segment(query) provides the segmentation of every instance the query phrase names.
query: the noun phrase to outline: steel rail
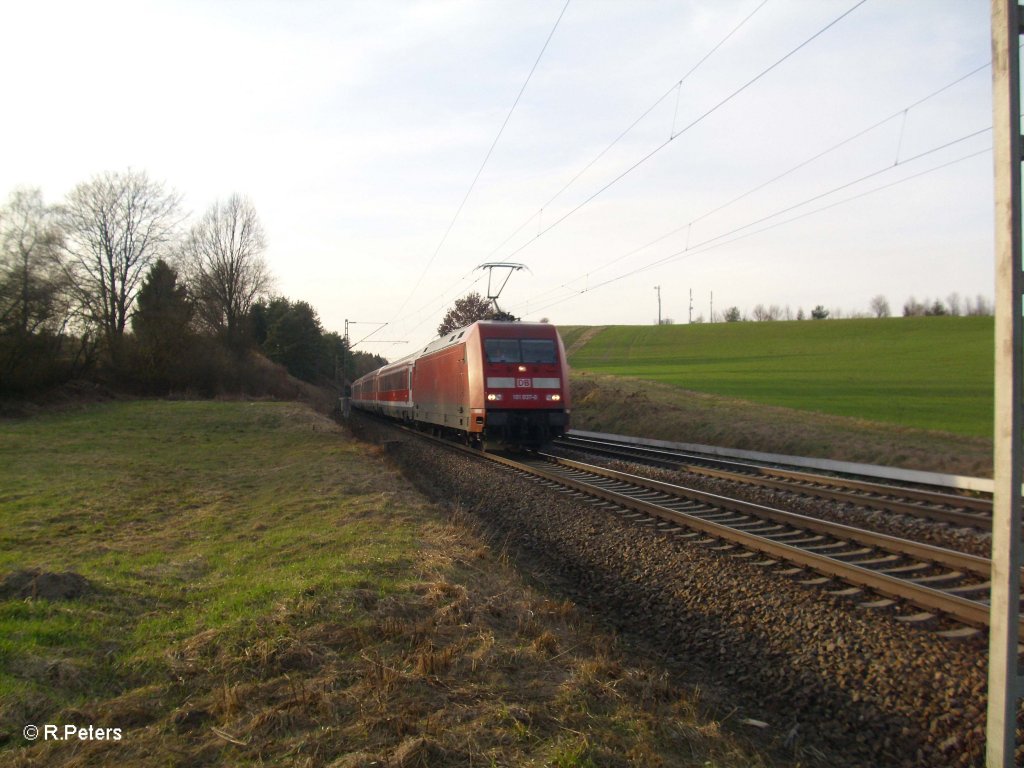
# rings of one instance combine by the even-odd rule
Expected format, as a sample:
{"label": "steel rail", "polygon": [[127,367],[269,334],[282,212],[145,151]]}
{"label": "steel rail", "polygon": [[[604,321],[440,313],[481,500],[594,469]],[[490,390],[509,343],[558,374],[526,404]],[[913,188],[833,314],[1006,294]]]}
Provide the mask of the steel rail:
{"label": "steel rail", "polygon": [[[990,616],[988,604],[976,601],[821,554],[732,527],[651,501],[620,493],[537,465],[542,463],[637,486],[648,491],[712,506],[734,513],[763,518],[833,536],[842,531],[850,540],[877,549],[887,549],[915,559],[944,565],[985,577],[991,573],[990,560],[850,527],[721,496],[544,454],[538,454],[543,461],[527,464],[498,454],[486,453],[404,427],[398,427],[423,438],[475,457],[505,466],[515,471],[540,478],[587,496],[711,536],[818,572],[891,598],[903,600],[920,607],[947,615],[968,626],[988,627]],[[972,592],[982,591],[981,585],[966,590]],[[1019,619],[1021,633],[1024,634],[1024,619]]]}
{"label": "steel rail", "polygon": [[865,507],[931,519],[959,526],[991,530],[991,499],[957,495],[888,485],[865,481],[762,466],[712,458],[699,457],[699,461],[720,466],[733,466],[736,470],[718,469],[688,462],[690,455],[650,448],[579,438],[563,438],[557,444],[616,457],[629,456],[643,458],[664,466],[697,474],[783,491],[854,504]]}
{"label": "steel rail", "polygon": [[545,454],[539,454],[547,460],[559,465],[655,491],[739,513],[773,521],[873,547],[944,565],[959,570],[964,570],[986,578],[990,576],[991,563],[988,559],[830,521],[823,520],[750,502],[626,473]]}
{"label": "steel rail", "polygon": [[[487,455],[492,460],[563,485],[579,492],[713,536],[872,590],[885,596],[905,600],[921,607],[941,612],[971,626],[987,626],[989,621],[988,605],[853,564],[740,530],[650,501],[626,495],[551,471],[498,456]],[[800,517],[800,525],[821,523],[813,519],[743,502],[584,464],[558,459],[558,464],[612,479],[638,484],[649,489],[770,519]],[[849,533],[852,540],[933,562],[968,570],[979,575],[988,575],[991,564],[985,559],[843,526],[837,527]]]}
{"label": "steel rail", "polygon": [[[960,622],[977,627],[988,627],[989,605],[901,579],[885,573],[778,542],[652,502],[620,494],[590,483],[529,465],[527,471],[597,498],[697,530],[719,539],[815,570],[848,583],[950,615]],[[815,519],[700,492],[620,472],[559,460],[560,464],[610,478],[639,483],[660,492],[773,519],[801,518],[800,524],[810,523],[817,527]],[[893,550],[917,558],[949,565],[983,575],[990,571],[990,561],[981,558],[874,534],[844,525],[840,526],[853,541]],[[519,470],[528,466],[500,457],[488,457]]]}

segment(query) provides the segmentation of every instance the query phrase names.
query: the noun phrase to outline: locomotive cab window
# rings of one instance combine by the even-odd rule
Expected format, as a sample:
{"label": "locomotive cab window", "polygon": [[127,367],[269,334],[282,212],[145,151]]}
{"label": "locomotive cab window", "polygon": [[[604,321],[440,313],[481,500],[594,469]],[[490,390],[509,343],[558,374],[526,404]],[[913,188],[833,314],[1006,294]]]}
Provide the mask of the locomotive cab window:
{"label": "locomotive cab window", "polygon": [[557,361],[554,341],[546,339],[525,339],[521,341],[522,357],[522,363],[555,364]]}
{"label": "locomotive cab window", "polygon": [[488,363],[520,363],[553,364],[557,362],[557,355],[554,341],[549,339],[491,339],[483,340]]}
{"label": "locomotive cab window", "polygon": [[521,363],[520,356],[519,341],[514,339],[484,339],[485,351],[488,363]]}

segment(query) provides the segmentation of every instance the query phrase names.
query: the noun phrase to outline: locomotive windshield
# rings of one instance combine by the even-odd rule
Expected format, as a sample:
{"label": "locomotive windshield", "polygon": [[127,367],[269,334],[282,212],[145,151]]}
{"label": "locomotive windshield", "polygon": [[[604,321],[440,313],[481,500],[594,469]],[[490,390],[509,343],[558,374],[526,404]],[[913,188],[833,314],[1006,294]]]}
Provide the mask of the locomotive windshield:
{"label": "locomotive windshield", "polygon": [[522,362],[529,363],[554,364],[556,361],[555,342],[551,340],[525,339],[521,341],[522,357]]}
{"label": "locomotive windshield", "polygon": [[501,339],[494,338],[483,340],[488,363],[529,363],[552,364],[557,363],[557,355],[554,341],[547,339]]}

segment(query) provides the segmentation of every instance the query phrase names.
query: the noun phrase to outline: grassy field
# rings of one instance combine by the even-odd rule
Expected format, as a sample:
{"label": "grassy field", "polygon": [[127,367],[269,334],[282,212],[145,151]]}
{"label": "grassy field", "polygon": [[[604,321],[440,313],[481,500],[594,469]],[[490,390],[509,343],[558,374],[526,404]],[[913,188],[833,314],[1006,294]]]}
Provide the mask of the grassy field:
{"label": "grassy field", "polygon": [[[475,535],[465,515],[427,503],[387,462],[387,449],[364,445],[329,420],[295,403],[121,402],[0,424],[0,764],[19,766],[187,765],[416,766],[522,765],[589,766],[756,766],[801,764],[771,760],[728,733],[692,693],[669,682],[664,670],[637,657],[566,602],[531,591],[502,556]],[[119,728],[116,741],[26,740],[24,726]]]}
{"label": "grassy field", "polygon": [[768,405],[981,438],[992,435],[993,320],[989,317],[925,317],[858,320],[709,324],[665,326],[566,327],[561,329],[574,371],[625,376],[666,384],[682,389]]}

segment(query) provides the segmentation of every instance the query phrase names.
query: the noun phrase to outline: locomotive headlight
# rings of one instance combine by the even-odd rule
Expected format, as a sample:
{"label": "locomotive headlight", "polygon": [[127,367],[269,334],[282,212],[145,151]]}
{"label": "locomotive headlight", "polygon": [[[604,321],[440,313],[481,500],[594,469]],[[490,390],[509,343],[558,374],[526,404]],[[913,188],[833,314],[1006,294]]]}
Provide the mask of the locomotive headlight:
{"label": "locomotive headlight", "polygon": [[502,400],[502,393],[490,393],[486,396],[488,401],[498,401]]}
{"label": "locomotive headlight", "polygon": [[518,371],[521,372],[526,372],[528,368],[524,365],[519,365],[518,367]]}
{"label": "locomotive headlight", "polygon": [[561,398],[560,394],[551,394],[547,395],[547,400],[551,401],[558,402],[562,399]]}

